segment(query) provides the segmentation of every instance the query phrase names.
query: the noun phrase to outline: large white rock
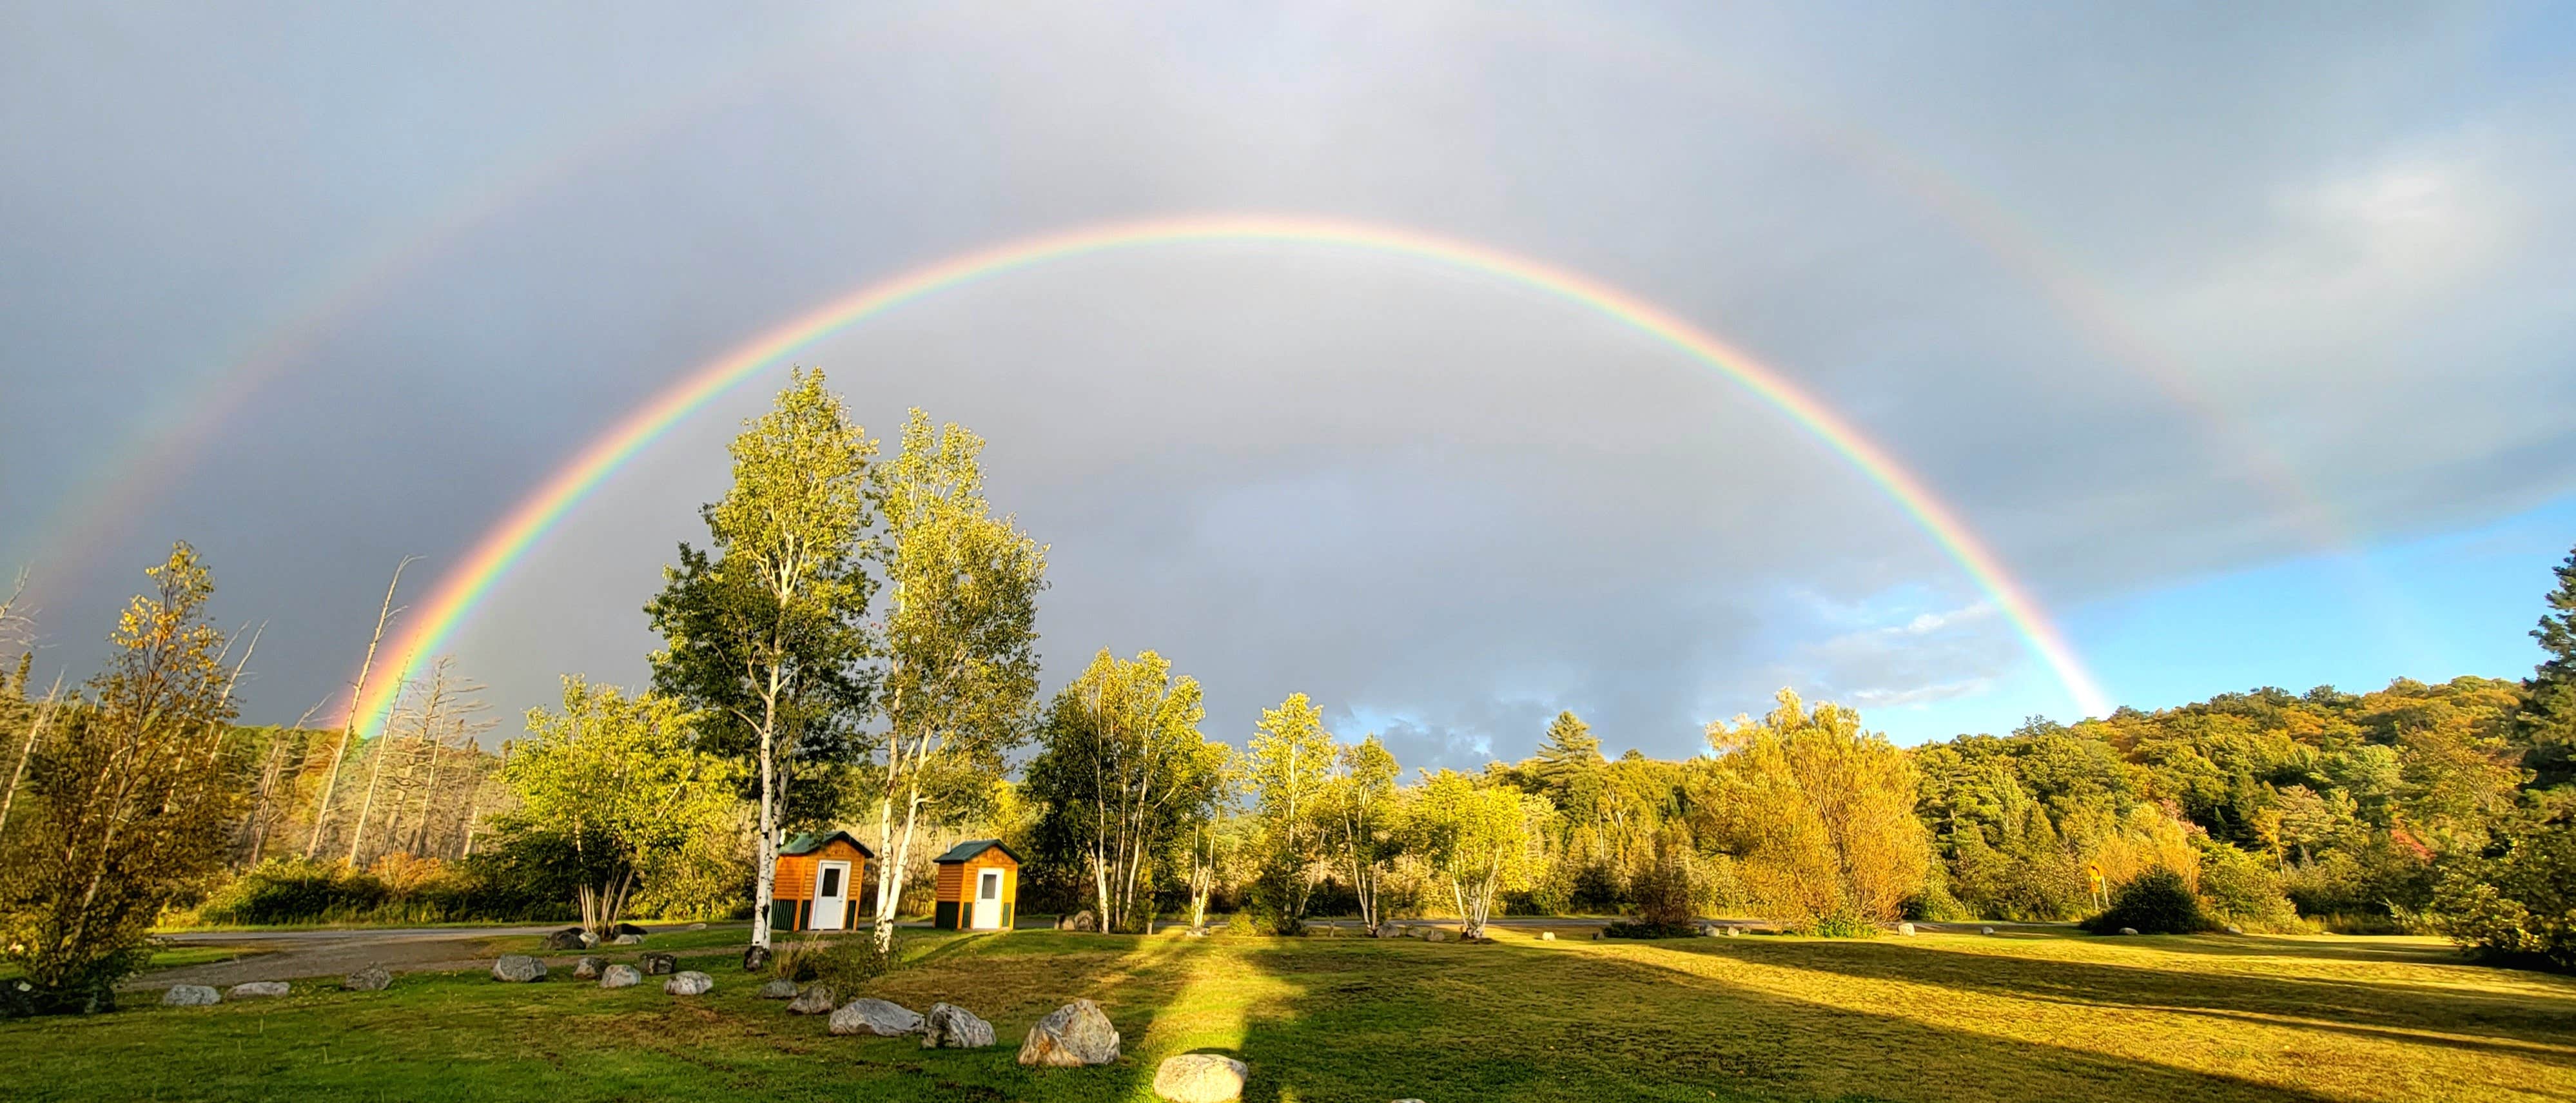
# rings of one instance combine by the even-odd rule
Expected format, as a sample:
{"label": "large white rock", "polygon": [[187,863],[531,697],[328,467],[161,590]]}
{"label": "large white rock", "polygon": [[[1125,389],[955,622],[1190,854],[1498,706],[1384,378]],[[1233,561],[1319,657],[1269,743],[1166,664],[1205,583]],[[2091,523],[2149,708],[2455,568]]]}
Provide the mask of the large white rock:
{"label": "large white rock", "polygon": [[358,991],[379,991],[388,988],[393,978],[391,973],[379,965],[371,965],[366,968],[346,976],[342,984],[343,990]]}
{"label": "large white rock", "polygon": [[828,985],[812,984],[797,993],[786,1009],[792,1014],[829,1014],[835,1010],[834,993]]}
{"label": "large white rock", "polygon": [[527,955],[504,955],[497,960],[492,970],[493,979],[506,982],[521,983],[543,980],[547,974],[547,968],[542,961]]}
{"label": "large white rock", "polygon": [[712,977],[704,972],[690,970],[680,972],[670,977],[664,984],[666,994],[682,996],[703,995],[714,987]]}
{"label": "large white rock", "polygon": [[996,1038],[994,1026],[965,1009],[943,1002],[935,1003],[925,1018],[922,1048],[980,1048],[993,1045]]}
{"label": "large white rock", "polygon": [[871,1034],[883,1036],[898,1036],[916,1033],[923,1029],[925,1021],[922,1015],[885,1000],[876,998],[860,998],[834,1011],[829,1021],[829,1032],[834,1035]]}
{"label": "large white rock", "polygon": [[620,963],[609,965],[602,973],[599,983],[600,988],[611,989],[633,986],[641,984],[642,974],[635,966]]}
{"label": "large white rock", "polygon": [[1119,1057],[1120,1036],[1103,1011],[1091,1000],[1081,998],[1047,1015],[1030,1029],[1016,1058],[1020,1065],[1064,1067],[1105,1064]]}
{"label": "large white rock", "polygon": [[1241,1061],[1215,1054],[1186,1054],[1166,1059],[1158,1067],[1153,1086],[1157,1096],[1169,1103],[1229,1103],[1240,1098],[1245,1082],[1247,1066]]}
{"label": "large white rock", "polygon": [[226,998],[233,1000],[249,998],[269,998],[282,997],[289,994],[290,986],[284,981],[255,981],[237,984],[226,990]]}
{"label": "large white rock", "polygon": [[220,1002],[221,997],[213,986],[182,984],[175,985],[166,991],[161,1001],[162,1005],[186,1007],[215,1005]]}

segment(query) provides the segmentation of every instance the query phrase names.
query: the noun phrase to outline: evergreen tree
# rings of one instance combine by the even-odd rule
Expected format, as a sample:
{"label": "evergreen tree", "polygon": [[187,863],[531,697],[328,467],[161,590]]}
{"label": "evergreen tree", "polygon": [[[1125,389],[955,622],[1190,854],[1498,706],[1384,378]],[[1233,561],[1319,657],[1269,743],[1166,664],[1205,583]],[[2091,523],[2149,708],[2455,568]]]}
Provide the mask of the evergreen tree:
{"label": "evergreen tree", "polygon": [[2576,550],[2553,570],[2559,585],[2544,598],[2549,609],[2530,633],[2548,656],[2536,667],[2534,676],[2524,681],[2525,701],[2516,723],[2526,747],[2524,766],[2534,771],[2533,788],[2550,788],[2576,781]]}

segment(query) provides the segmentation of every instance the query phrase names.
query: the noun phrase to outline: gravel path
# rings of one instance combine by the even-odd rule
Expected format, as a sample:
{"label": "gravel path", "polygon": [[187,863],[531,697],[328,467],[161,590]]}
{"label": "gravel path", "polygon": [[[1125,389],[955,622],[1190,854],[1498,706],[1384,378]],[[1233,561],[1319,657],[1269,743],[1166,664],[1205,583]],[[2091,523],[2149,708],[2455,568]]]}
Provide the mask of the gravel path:
{"label": "gravel path", "polygon": [[[138,976],[123,987],[135,990],[157,990],[184,983],[223,987],[249,981],[342,976],[376,964],[396,973],[477,969],[488,966],[498,955],[488,941],[500,937],[540,935],[563,928],[563,924],[438,928],[217,932],[192,932],[170,936],[167,941],[182,946],[238,948],[247,955],[235,960],[165,969]],[[567,965],[580,956],[572,953],[561,958]]]}

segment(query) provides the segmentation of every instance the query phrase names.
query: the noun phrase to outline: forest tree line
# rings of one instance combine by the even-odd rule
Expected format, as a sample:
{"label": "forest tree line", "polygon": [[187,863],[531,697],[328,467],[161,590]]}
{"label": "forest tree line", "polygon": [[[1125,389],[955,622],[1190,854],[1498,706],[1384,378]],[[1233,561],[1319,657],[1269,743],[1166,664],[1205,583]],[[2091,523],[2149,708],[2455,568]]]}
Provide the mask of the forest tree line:
{"label": "forest tree line", "polygon": [[706,546],[683,545],[644,613],[663,639],[648,685],[626,690],[568,676],[559,706],[530,710],[521,733],[492,744],[476,688],[440,659],[403,687],[383,728],[238,725],[233,690],[257,643],[208,619],[213,576],[192,547],[177,544],[117,622],[106,667],[79,686],[35,683],[23,609],[0,602],[0,646],[17,652],[0,690],[9,784],[0,801],[0,906],[11,960],[65,1008],[104,1004],[163,924],[573,917],[601,927],[624,918],[750,916],[765,946],[770,857],[790,833],[851,826],[891,869],[865,903],[882,953],[897,915],[927,909],[928,856],[956,837],[999,836],[1025,856],[1022,913],[1087,910],[1113,932],[1228,915],[1238,928],[1292,934],[1318,918],[1455,917],[1472,936],[1493,915],[1612,914],[1630,934],[1682,933],[1700,916],[1754,917],[1816,935],[1870,935],[1899,920],[2064,920],[2118,913],[2123,894],[2178,884],[2186,923],[2252,930],[2440,930],[2498,960],[2576,968],[2576,754],[2576,554],[2561,569],[2536,636],[2544,659],[2530,680],[2399,681],[2375,692],[2257,690],[2184,706],[1898,748],[1849,709],[1782,691],[1770,712],[1708,724],[1702,752],[1679,760],[1617,755],[1572,711],[1555,716],[1526,760],[1410,773],[1375,735],[1341,740],[1305,694],[1211,726],[1197,682],[1159,653],[1097,653],[1052,696],[1039,694],[1034,613],[1047,551],[984,498],[979,437],[913,411],[888,457],[814,372],[803,372],[732,445],[733,488],[704,511]]}

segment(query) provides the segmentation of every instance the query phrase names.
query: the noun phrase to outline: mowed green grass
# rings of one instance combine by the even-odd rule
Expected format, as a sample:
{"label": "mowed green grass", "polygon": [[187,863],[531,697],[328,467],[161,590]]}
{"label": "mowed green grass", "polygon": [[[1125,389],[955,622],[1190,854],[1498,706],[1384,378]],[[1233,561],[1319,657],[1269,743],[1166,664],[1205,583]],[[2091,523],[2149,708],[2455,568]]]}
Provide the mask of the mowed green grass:
{"label": "mowed green grass", "polygon": [[[2467,966],[2433,940],[2344,937],[2091,938],[2073,934],[1942,935],[1857,941],[1756,937],[1642,943],[1539,940],[1517,931],[1492,946],[1333,938],[1123,937],[1027,931],[1005,935],[925,936],[909,945],[918,960],[867,990],[918,1009],[949,1000],[995,1021],[1003,1044],[984,1051],[921,1051],[911,1039],[831,1038],[821,1017],[787,1016],[724,951],[682,955],[719,982],[708,997],[667,997],[656,984],[614,991],[564,979],[504,986],[480,974],[402,976],[388,993],[342,992],[325,979],[280,1000],[0,1024],[0,1063],[11,1099],[761,1100],[1149,1100],[1155,1064],[1174,1053],[1218,1050],[1251,1062],[1250,1101],[1883,1099],[1888,1100],[2501,1100],[2576,1099],[2576,980]],[[1125,1037],[1125,1058],[1101,1068],[1022,1070],[1012,1056],[1033,1020],[1076,995],[1100,1000]]]}

